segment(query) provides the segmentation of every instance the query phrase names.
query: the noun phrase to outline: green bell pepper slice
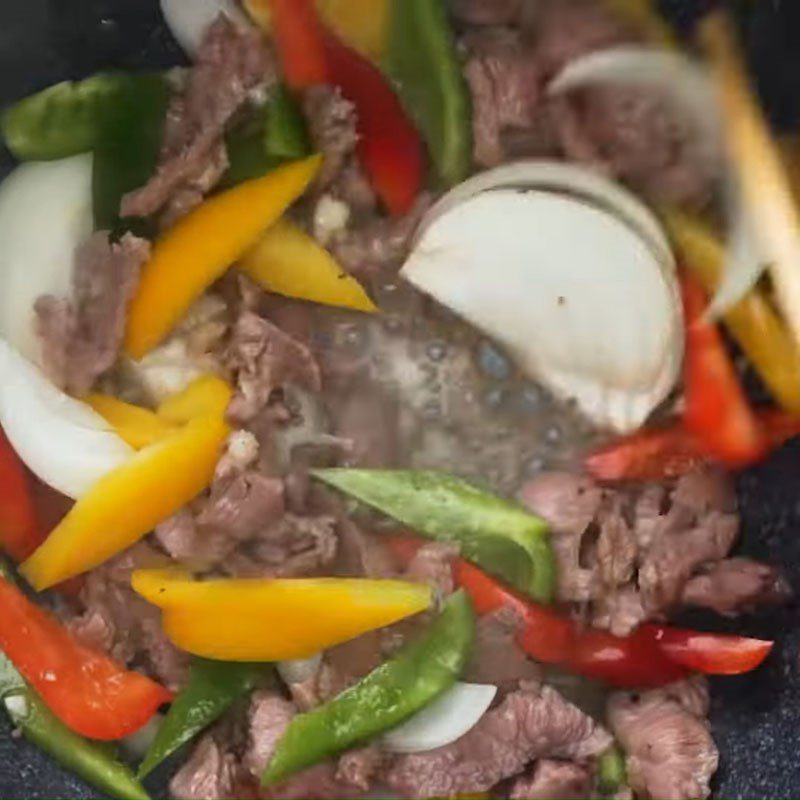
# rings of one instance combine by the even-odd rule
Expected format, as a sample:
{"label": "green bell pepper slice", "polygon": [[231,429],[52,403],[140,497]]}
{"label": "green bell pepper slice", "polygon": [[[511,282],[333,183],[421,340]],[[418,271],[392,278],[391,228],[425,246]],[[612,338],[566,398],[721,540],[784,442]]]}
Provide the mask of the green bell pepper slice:
{"label": "green bell pepper slice", "polygon": [[300,159],[310,155],[311,149],[306,123],[296,102],[287,88],[280,83],[273,91],[265,105],[255,110],[251,117],[228,133],[226,140],[229,162],[229,167],[220,184],[222,188],[229,188],[243,182],[263,175],[288,161]]}
{"label": "green bell pepper slice", "polygon": [[614,745],[602,754],[598,764],[597,783],[597,790],[600,797],[614,797],[622,789],[628,785],[628,779],[624,756],[620,748]]}
{"label": "green bell pepper slice", "polygon": [[97,142],[98,130],[97,119],[99,110],[113,99],[128,84],[129,76],[116,73],[101,73],[82,81],[59,83],[18,102],[4,111],[0,120],[0,128],[9,151],[19,160],[50,160],[63,158],[92,150]]}
{"label": "green bell pepper slice", "polygon": [[[95,226],[98,230],[117,230],[120,225],[120,205],[123,195],[145,184],[153,175],[157,166],[170,94],[170,87],[164,76],[158,73],[123,75],[113,100],[98,105],[95,119],[97,127],[94,148],[93,183],[93,202]],[[151,233],[147,225],[142,226],[141,221],[131,221],[126,227],[142,234]]]}
{"label": "green bell pepper slice", "polygon": [[266,665],[239,663],[224,663],[198,658],[193,661],[188,684],[177,696],[161,725],[138,771],[138,777],[143,778],[162,762],[221,716],[234,702],[250,693],[268,674]]}
{"label": "green bell pepper slice", "polygon": [[278,783],[297,772],[373,738],[401,723],[423,708],[453,685],[465,667],[473,646],[475,630],[475,617],[469,600],[463,592],[457,592],[448,598],[440,615],[421,638],[402,649],[396,656],[373,671],[358,683],[330,701],[307,713],[295,717],[278,743],[275,752],[262,777],[262,786]]}
{"label": "green bell pepper slice", "polygon": [[429,538],[458,543],[464,557],[541,603],[551,603],[555,589],[556,569],[546,523],[519,505],[500,498],[452,475],[426,471],[333,469],[313,470],[314,477],[399,521]]}
{"label": "green bell pepper slice", "polygon": [[[81,777],[100,791],[124,800],[149,800],[149,795],[130,769],[116,758],[114,748],[105,743],[91,741],[77,734],[55,717],[38,695],[28,684],[5,655],[0,651],[0,700],[14,726],[20,730],[25,737],[40,749],[51,756],[64,767]],[[13,575],[6,565],[0,560],[0,577],[13,582]]]}
{"label": "green bell pepper slice", "polygon": [[469,174],[472,163],[472,131],[470,94],[464,79],[445,5],[444,0],[392,0],[387,52],[383,66],[394,81],[403,105],[421,131],[429,149],[437,188],[447,188],[464,180]]}

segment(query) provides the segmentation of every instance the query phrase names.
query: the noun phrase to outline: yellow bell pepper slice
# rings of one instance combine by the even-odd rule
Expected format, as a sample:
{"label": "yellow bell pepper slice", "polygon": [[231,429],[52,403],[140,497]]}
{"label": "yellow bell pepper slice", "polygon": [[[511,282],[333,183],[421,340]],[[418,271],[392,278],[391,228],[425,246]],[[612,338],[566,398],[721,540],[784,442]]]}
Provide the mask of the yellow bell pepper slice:
{"label": "yellow bell pepper slice", "polygon": [[138,450],[158,442],[175,431],[175,427],[157,414],[149,409],[127,403],[112,396],[100,394],[92,394],[84,398],[85,402],[108,422],[122,439],[133,448]]}
{"label": "yellow bell pepper slice", "polygon": [[217,376],[207,375],[198,378],[191,383],[183,391],[165,399],[158,407],[156,412],[159,418],[169,424],[180,425],[204,416],[224,416],[231,397],[231,390],[229,385]]}
{"label": "yellow bell pepper slice", "polygon": [[253,245],[264,231],[282,216],[284,212],[305,190],[318,171],[323,158],[316,155],[283,166],[262,177],[241,184],[208,200],[184,217],[155,243],[151,257],[143,270],[139,286],[130,306],[125,337],[125,351],[135,360],[139,360],[162,341],[180,320],[192,303],[238,259]]}
{"label": "yellow bell pepper slice", "polygon": [[259,241],[239,262],[238,268],[265,290],[293,298],[366,312],[375,312],[377,308],[358,281],[344,271],[329,252],[298,226],[284,219],[272,226]]}
{"label": "yellow bell pepper slice", "polygon": [[[800,352],[793,337],[770,301],[760,289],[754,289],[724,315],[725,324],[759,374],[769,391],[781,406],[795,413],[800,412]],[[665,210],[661,215],[671,237],[681,256],[681,263],[699,279],[709,293],[715,292],[723,274],[726,254],[724,245],[712,227],[701,219],[677,210]]]}
{"label": "yellow bell pepper slice", "polygon": [[423,611],[430,606],[432,595],[429,587],[404,581],[330,578],[312,579],[227,579],[196,581],[179,570],[136,570],[131,578],[134,590],[151,603],[162,609],[162,624],[165,632],[175,645],[195,655],[222,661],[270,661],[306,658],[320,651]]}
{"label": "yellow bell pepper slice", "polygon": [[[317,0],[317,7],[323,20],[333,29],[342,40],[375,62],[379,62],[385,53],[388,32],[391,0]],[[264,30],[268,32],[271,30],[270,0],[244,0],[244,6],[251,18]]]}
{"label": "yellow bell pepper slice", "polygon": [[83,496],[31,557],[20,567],[20,571],[36,590],[41,591],[93,568],[132,545],[148,533],[159,523],[184,506],[210,484],[225,441],[230,432],[221,411],[196,417],[167,437],[139,451],[128,461],[102,478]]}

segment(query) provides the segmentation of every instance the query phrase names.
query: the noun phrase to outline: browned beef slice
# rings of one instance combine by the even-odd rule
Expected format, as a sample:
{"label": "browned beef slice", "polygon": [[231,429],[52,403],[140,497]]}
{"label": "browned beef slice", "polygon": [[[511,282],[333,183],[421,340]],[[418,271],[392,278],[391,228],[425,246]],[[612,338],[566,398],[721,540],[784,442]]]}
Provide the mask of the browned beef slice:
{"label": "browned beef slice", "polygon": [[275,82],[275,68],[272,57],[261,34],[257,31],[238,27],[223,14],[207,30],[198,52],[197,59],[189,74],[183,91],[174,98],[165,128],[160,165],[155,176],[147,184],[123,197],[121,212],[123,216],[150,216],[174,201],[176,206],[167,212],[172,220],[185,211],[216,183],[225,167],[224,150],[222,140],[226,124],[246,102],[250,91],[261,84]]}
{"label": "browned beef slice", "polygon": [[553,688],[528,686],[507,696],[500,706],[486,713],[474,728],[454,743],[432,751],[398,757],[388,772],[387,779],[391,788],[402,796],[416,798],[446,796],[487,791],[501,780],[519,774],[531,761],[541,757],[587,759],[599,754],[611,744],[611,736],[592,720],[566,701]]}
{"label": "browned beef slice", "polygon": [[235,322],[229,347],[225,359],[228,366],[236,375],[237,391],[228,409],[229,418],[242,424],[252,421],[268,404],[274,392],[288,382],[294,383],[311,391],[320,391],[321,379],[319,368],[310,349],[267,320],[250,311],[244,311]]}
{"label": "browned beef slice", "polygon": [[390,218],[373,216],[361,225],[335,234],[330,250],[348,273],[362,277],[382,272],[392,272],[400,268],[408,254],[412,238],[422,217],[429,207],[431,200],[430,195],[424,194],[419,197],[411,211],[401,218]]}
{"label": "browned beef slice", "polygon": [[317,180],[317,186],[321,189],[326,188],[340,173],[345,165],[351,158],[357,144],[356,116],[353,104],[346,100],[336,88],[321,85],[309,88],[303,93],[302,104],[304,113],[308,121],[310,135],[316,151],[324,155],[324,163]]}
{"label": "browned beef slice", "polygon": [[679,690],[672,687],[665,690],[657,690],[640,694],[621,693],[613,695],[609,702],[608,715],[610,727],[627,753],[627,766],[630,785],[637,795],[662,800],[686,800],[709,797],[710,791],[709,782],[717,768],[718,752],[710,734],[708,723],[703,714],[694,713],[698,708],[688,708],[681,703]]}
{"label": "browned beef slice", "polygon": [[730,481],[720,472],[709,468],[696,470],[669,486],[649,486],[626,489],[603,489],[584,477],[560,473],[545,474],[525,485],[520,492],[520,500],[552,524],[552,540],[559,567],[559,598],[565,601],[586,604],[593,624],[624,636],[647,618],[661,618],[683,604],[704,605],[731,614],[763,601],[778,603],[789,596],[784,583],[776,570],[741,559],[725,560],[736,539],[739,522]]}
{"label": "browned beef slice", "polygon": [[42,340],[45,369],[57,385],[77,394],[84,394],[92,387],[98,377],[114,365],[118,356],[126,323],[128,306],[138,284],[140,268],[149,257],[149,242],[127,233],[117,242],[112,242],[108,232],[96,232],[77,250],[73,271],[73,299],[71,303],[51,296],[40,297],[35,304],[38,331]]}
{"label": "browned beef slice", "polygon": [[510,789],[509,798],[513,800],[577,800],[590,797],[592,789],[592,773],[586,766],[572,762],[547,759],[539,759],[529,773],[515,780]]}
{"label": "browned beef slice", "polygon": [[399,410],[396,398],[369,382],[358,381],[348,390],[334,395],[329,403],[335,434],[351,443],[347,457],[348,464],[361,467],[383,468],[396,465],[398,445]]}
{"label": "browned beef slice", "polygon": [[687,605],[709,608],[720,614],[730,616],[755,607],[772,604],[781,604],[790,598],[791,590],[782,571],[773,566],[756,562],[746,558],[732,558],[718,562],[689,580],[684,589],[682,602]]}
{"label": "browned beef slice", "polygon": [[466,43],[470,56],[465,68],[465,76],[472,92],[474,156],[476,162],[483,167],[495,166],[506,158],[501,135],[508,128],[526,128],[534,125],[540,111],[541,79],[539,66],[535,53],[522,42],[518,34],[506,29],[493,29],[467,36]]}
{"label": "browned beef slice", "polygon": [[170,781],[170,795],[177,800],[223,800],[234,796],[234,788],[240,781],[241,766],[236,756],[225,743],[222,735],[216,732],[203,735],[192,751],[190,756]]}
{"label": "browned beef slice", "polygon": [[538,681],[541,677],[540,666],[526,656],[514,639],[522,626],[522,621],[512,608],[502,609],[478,619],[476,629],[476,641],[472,657],[465,674],[465,680],[478,683],[496,684],[503,691],[515,689],[521,681]]}
{"label": "browned beef slice", "polygon": [[423,545],[413,558],[405,572],[403,579],[414,582],[427,584],[432,587],[439,597],[444,597],[452,593],[455,589],[452,567],[452,563],[459,554],[459,547],[454,544],[438,542],[432,542]]}
{"label": "browned beef slice", "polygon": [[460,22],[473,25],[507,25],[515,21],[520,9],[523,0],[456,0],[451,5],[453,15]]}
{"label": "browned beef slice", "polygon": [[536,51],[541,68],[549,77],[575,58],[593,51],[636,40],[636,32],[628,26],[605,5],[594,0],[543,0],[536,16]]}
{"label": "browned beef slice", "polygon": [[130,587],[130,577],[133,569],[164,565],[165,559],[144,541],[87,574],[81,594],[82,613],[68,622],[70,629],[83,641],[104,651],[123,663],[143,666],[171,689],[179,689],[185,680],[189,659],[188,655],[174,647],[164,634],[158,610],[140,597]]}

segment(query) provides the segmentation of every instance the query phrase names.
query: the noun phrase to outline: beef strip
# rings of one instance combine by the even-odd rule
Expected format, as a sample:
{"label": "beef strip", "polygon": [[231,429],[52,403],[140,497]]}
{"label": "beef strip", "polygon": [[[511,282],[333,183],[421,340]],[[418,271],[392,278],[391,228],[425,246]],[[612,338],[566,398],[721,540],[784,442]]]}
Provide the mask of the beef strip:
{"label": "beef strip", "polygon": [[646,619],[662,618],[683,604],[704,605],[733,615],[762,601],[779,602],[787,597],[785,583],[776,569],[740,559],[726,560],[738,533],[738,518],[730,482],[718,471],[703,468],[681,478],[672,485],[611,489],[598,486],[586,477],[561,473],[545,473],[520,490],[521,501],[552,524],[552,541],[559,568],[558,599],[581,605],[593,624],[624,636]]}
{"label": "beef strip", "polygon": [[220,736],[209,733],[201,737],[188,759],[175,774],[170,782],[170,795],[177,800],[216,800],[232,797],[240,770],[240,766],[236,757],[225,745]]}
{"label": "beef strip", "polygon": [[541,670],[538,664],[529,658],[516,643],[515,638],[523,623],[517,613],[511,608],[502,608],[497,611],[479,618],[476,625],[476,640],[471,660],[466,670],[464,681],[497,685],[502,693],[518,688],[520,681],[539,681],[541,677]]}
{"label": "beef strip", "polygon": [[528,773],[515,780],[510,789],[508,796],[511,800],[577,800],[590,797],[592,788],[592,771],[583,765],[567,761],[561,761],[550,759],[540,759]]}
{"label": "beef strip", "polygon": [[682,603],[691,606],[697,606],[712,609],[721,615],[734,616],[740,612],[760,606],[785,603],[791,596],[791,590],[782,572],[775,567],[745,558],[732,558],[717,562],[689,580],[683,590]]}
{"label": "beef strip", "polygon": [[486,25],[490,26],[509,25],[516,20],[520,11],[520,7],[524,0],[455,0],[451,5],[451,12],[457,21],[471,25]]}
{"label": "beef strip", "polygon": [[266,319],[250,311],[243,311],[234,324],[231,339],[225,358],[226,365],[236,375],[237,391],[228,409],[228,417],[235,422],[245,424],[252,421],[267,407],[275,392],[288,382],[292,382],[311,391],[318,392],[321,387],[321,375],[315,359],[309,348]]}
{"label": "beef strip", "polygon": [[[718,767],[718,752],[710,734],[708,722],[704,717],[706,709],[698,695],[697,685],[688,688],[677,686],[638,694],[618,693],[609,699],[608,718],[613,732],[627,753],[626,763],[631,787],[637,795],[662,800],[686,800],[709,797],[710,791],[709,781]],[[684,695],[689,697],[688,703],[681,702]]]}
{"label": "beef strip", "polygon": [[463,71],[472,93],[474,156],[476,163],[484,167],[496,166],[507,158],[502,143],[502,133],[509,128],[526,128],[535,125],[540,109],[541,79],[538,61],[523,43],[518,33],[505,29],[491,29],[466,37],[465,44],[471,55]]}
{"label": "beef strip", "polygon": [[438,598],[443,598],[455,591],[455,584],[453,576],[452,562],[458,557],[460,550],[457,544],[438,542],[431,542],[423,545],[410,562],[403,576],[404,580],[427,584],[433,589]]}
{"label": "beef strip", "polygon": [[220,15],[207,31],[198,50],[196,61],[189,73],[183,90],[173,98],[165,128],[160,163],[155,176],[144,186],[123,197],[121,209],[122,216],[140,217],[149,216],[165,208],[167,217],[172,221],[195,205],[218,181],[227,165],[223,140],[226,125],[237,111],[247,102],[250,92],[259,86],[274,83],[276,76],[274,61],[263,36],[256,30],[238,26],[225,15]]}
{"label": "beef strip", "polygon": [[595,757],[606,749],[612,741],[610,735],[590,718],[566,701],[552,688],[526,685],[520,690],[508,695],[498,707],[486,713],[472,730],[454,743],[432,751],[398,757],[388,771],[387,778],[389,786],[403,797],[417,798],[456,795],[488,791],[500,781],[518,774],[535,758],[548,757],[582,760]]}
{"label": "beef strip", "polygon": [[73,297],[70,301],[47,295],[38,298],[35,305],[37,328],[41,341],[45,369],[55,384],[75,394],[84,394],[90,390],[97,379],[114,365],[119,354],[126,322],[128,306],[138,284],[140,269],[149,257],[150,247],[147,241],[127,233],[115,243],[108,232],[97,232],[77,249],[73,270]]}
{"label": "beef strip", "polygon": [[186,679],[189,660],[188,655],[174,647],[163,632],[159,611],[134,592],[129,584],[133,569],[164,566],[165,558],[146,542],[141,543],[86,574],[80,598],[81,612],[68,621],[68,626],[76,636],[89,645],[100,649],[124,664],[142,666],[171,689],[178,690]]}

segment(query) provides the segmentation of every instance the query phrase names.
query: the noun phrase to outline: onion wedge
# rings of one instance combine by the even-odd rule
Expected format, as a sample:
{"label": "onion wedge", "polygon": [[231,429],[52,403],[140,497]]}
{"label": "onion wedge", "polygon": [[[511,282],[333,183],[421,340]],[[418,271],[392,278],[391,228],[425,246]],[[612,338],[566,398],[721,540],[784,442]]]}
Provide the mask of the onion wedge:
{"label": "onion wedge", "polygon": [[500,189],[479,194],[441,214],[423,231],[401,273],[405,279],[507,347],[524,372],[562,399],[571,400],[598,427],[627,433],[638,428],[676,384],[683,352],[682,312],[674,272],[665,268],[646,240],[616,216],[578,199],[549,192]]}
{"label": "onion wedge", "polygon": [[38,368],[25,359],[5,341],[0,338],[0,422],[10,442],[22,460],[40,480],[66,496],[77,499],[99,479],[132,456],[133,451],[110,427],[106,421],[85,404],[68,396],[53,385]]}
{"label": "onion wedge", "polygon": [[71,293],[73,255],[78,245],[92,232],[92,155],[79,155],[70,158],[48,162],[31,162],[16,168],[0,186],[0,335],[26,358],[36,363],[40,363],[40,345],[35,330],[34,304],[39,295],[50,294],[59,297],[69,297]]}
{"label": "onion wedge", "polygon": [[[796,340],[800,343],[800,215],[794,202],[791,183],[784,166],[781,154],[772,136],[762,110],[750,87],[732,25],[723,12],[713,12],[702,21],[698,31],[699,39],[709,58],[725,124],[725,136],[729,158],[741,195],[743,213],[734,216],[732,240],[737,243],[733,253],[742,252],[739,243],[750,239],[749,225],[756,234],[758,246],[747,244],[751,251],[760,253],[761,259],[729,259],[729,265],[742,272],[742,280],[736,275],[725,278],[725,283],[741,288],[753,284],[760,274],[763,265],[769,264],[776,287],[779,303]],[[724,311],[738,299],[736,292],[726,292],[724,302],[715,302],[715,311]],[[745,214],[749,221],[744,223]]]}
{"label": "onion wedge", "polygon": [[674,269],[675,261],[666,233],[655,215],[637,197],[617,183],[586,167],[549,160],[522,160],[491,169],[476,175],[453,188],[428,211],[416,235],[417,241],[433,221],[461,203],[481,193],[496,189],[537,189],[555,192],[582,199],[616,215],[644,238],[667,268]]}
{"label": "onion wedge", "polygon": [[382,739],[383,746],[391,752],[402,753],[411,753],[428,751],[450,744],[463,736],[474,726],[488,709],[497,692],[497,686],[458,682],[424,709],[402,724],[384,735]]}
{"label": "onion wedge", "polygon": [[170,31],[186,53],[193,57],[196,53],[206,30],[220,14],[224,14],[234,22],[243,26],[250,26],[248,19],[234,0],[160,0],[162,14]]}

